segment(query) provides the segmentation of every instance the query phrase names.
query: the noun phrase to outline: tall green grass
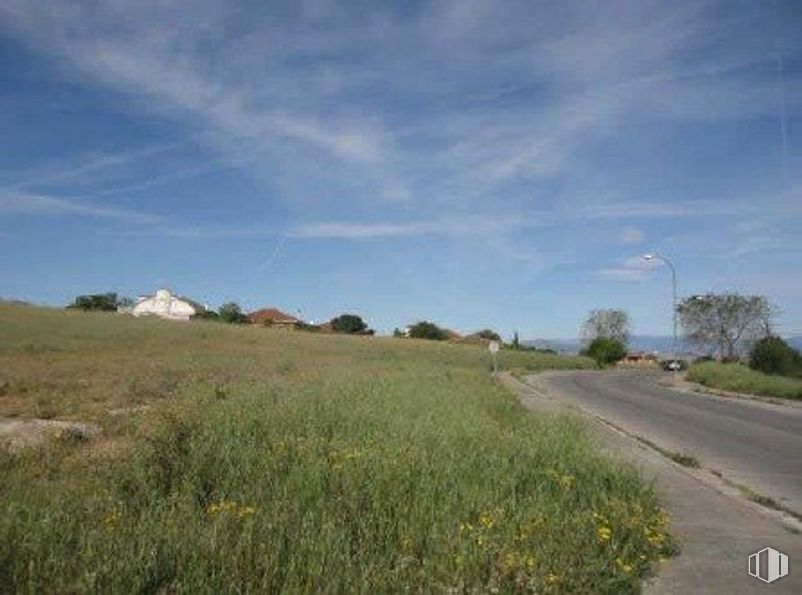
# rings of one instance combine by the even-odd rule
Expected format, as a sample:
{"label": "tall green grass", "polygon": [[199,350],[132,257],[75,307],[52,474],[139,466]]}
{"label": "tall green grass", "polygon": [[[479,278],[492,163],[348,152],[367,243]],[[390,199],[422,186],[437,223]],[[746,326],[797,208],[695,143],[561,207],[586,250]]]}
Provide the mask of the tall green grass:
{"label": "tall green grass", "polygon": [[[219,384],[202,375],[182,380],[168,395],[153,399],[146,413],[102,418],[106,438],[86,444],[65,438],[38,449],[0,454],[0,592],[271,592],[506,591],[618,593],[638,591],[639,583],[674,546],[666,531],[666,518],[652,489],[632,470],[601,457],[575,418],[533,416],[490,378],[484,353],[456,346],[286,335],[253,335],[246,329],[209,328],[207,338],[186,339],[189,325],[150,324],[134,329],[126,318],[117,330],[140,335],[135,344],[177,366],[205,352],[197,342],[230,347],[235,353],[220,352],[216,365],[241,379]],[[72,353],[98,353],[100,339],[91,330],[68,345]],[[246,343],[253,336],[260,342],[285,341],[281,350]],[[172,353],[174,346],[193,345],[182,357]]]}
{"label": "tall green grass", "polygon": [[744,365],[735,363],[724,364],[715,362],[704,362],[691,367],[687,374],[688,379],[709,387],[735,392],[793,399],[802,399],[802,380],[783,376],[769,375],[751,369]]}

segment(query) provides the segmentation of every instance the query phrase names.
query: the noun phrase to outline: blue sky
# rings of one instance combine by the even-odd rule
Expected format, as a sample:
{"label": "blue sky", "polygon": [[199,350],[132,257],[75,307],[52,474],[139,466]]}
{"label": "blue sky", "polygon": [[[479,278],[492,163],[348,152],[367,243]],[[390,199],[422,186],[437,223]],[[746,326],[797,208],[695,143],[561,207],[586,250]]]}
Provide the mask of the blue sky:
{"label": "blue sky", "polygon": [[215,306],[232,299],[249,308],[271,305],[318,321],[353,310],[382,332],[424,318],[465,332],[487,327],[531,337],[574,337],[588,309],[618,306],[630,312],[636,334],[670,334],[670,278],[667,269],[637,257],[655,248],[676,262],[681,295],[729,290],[766,294],[777,306],[779,331],[802,335],[802,5],[798,2],[532,2],[339,2],[127,1],[89,2],[2,0],[0,18],[0,296],[56,305],[67,303],[75,294],[113,290],[133,297],[164,286]]}

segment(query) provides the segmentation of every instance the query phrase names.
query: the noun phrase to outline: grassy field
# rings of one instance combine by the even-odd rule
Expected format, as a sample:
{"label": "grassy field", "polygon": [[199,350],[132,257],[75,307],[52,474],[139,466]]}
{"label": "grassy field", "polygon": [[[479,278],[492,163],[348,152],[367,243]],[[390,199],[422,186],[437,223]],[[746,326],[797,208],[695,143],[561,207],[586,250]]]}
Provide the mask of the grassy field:
{"label": "grassy field", "polygon": [[751,369],[744,365],[735,363],[725,364],[714,362],[704,362],[691,367],[686,375],[688,379],[706,386],[723,390],[749,394],[796,399],[802,399],[802,380],[783,376],[769,375]]}
{"label": "grassy field", "polygon": [[[185,324],[0,305],[0,415],[37,415],[95,421],[104,429],[101,437],[86,442],[67,435],[38,448],[0,453],[0,592],[211,592],[274,591],[333,592],[441,591],[632,592],[674,548],[654,492],[630,469],[599,456],[575,418],[533,416],[490,378],[487,352],[475,347],[391,339],[326,336],[200,323]],[[502,365],[524,368],[587,366],[588,361],[525,353],[502,352]],[[108,411],[137,407],[136,413],[110,415]]]}

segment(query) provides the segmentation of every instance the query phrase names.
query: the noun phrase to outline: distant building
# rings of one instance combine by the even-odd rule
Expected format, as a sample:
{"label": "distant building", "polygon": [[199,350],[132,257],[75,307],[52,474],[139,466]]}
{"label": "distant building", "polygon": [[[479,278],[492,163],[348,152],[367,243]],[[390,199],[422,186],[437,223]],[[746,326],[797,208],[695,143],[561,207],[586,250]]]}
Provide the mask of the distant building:
{"label": "distant building", "polygon": [[294,328],[302,323],[299,319],[291,315],[285,313],[275,308],[263,308],[248,314],[248,318],[251,323],[267,326],[274,326],[290,328]]}
{"label": "distant building", "polygon": [[144,296],[139,298],[129,312],[137,317],[148,316],[157,316],[165,319],[187,321],[196,315],[206,311],[206,307],[188,298],[174,295],[168,290],[160,289],[152,296]]}
{"label": "distant building", "polygon": [[658,365],[658,358],[655,354],[646,352],[630,352],[621,360],[616,364],[620,367],[630,367],[634,368],[655,367]]}

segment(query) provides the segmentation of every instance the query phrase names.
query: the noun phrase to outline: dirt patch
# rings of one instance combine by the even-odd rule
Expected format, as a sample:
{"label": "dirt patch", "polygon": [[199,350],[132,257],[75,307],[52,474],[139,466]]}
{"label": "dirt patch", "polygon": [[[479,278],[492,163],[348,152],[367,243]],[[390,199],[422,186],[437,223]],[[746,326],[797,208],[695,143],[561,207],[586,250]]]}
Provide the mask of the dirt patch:
{"label": "dirt patch", "polygon": [[57,438],[79,442],[88,440],[98,435],[101,431],[99,427],[93,424],[78,422],[40,419],[13,419],[0,417],[0,447],[14,450],[38,445],[51,438]]}

